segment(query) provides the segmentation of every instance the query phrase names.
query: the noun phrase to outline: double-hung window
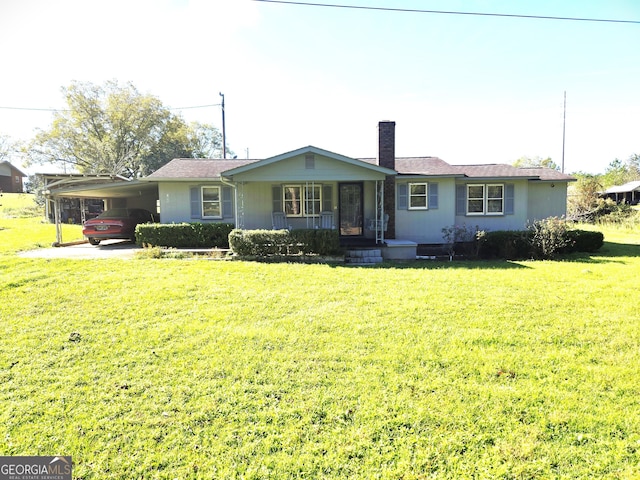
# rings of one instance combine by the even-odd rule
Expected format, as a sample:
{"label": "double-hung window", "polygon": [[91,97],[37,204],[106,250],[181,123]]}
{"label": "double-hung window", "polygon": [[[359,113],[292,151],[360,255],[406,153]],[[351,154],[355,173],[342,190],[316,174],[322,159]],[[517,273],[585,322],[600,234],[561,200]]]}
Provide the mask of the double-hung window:
{"label": "double-hung window", "polygon": [[487,215],[498,214],[504,214],[504,185],[500,184],[489,184],[486,188],[487,193],[486,206],[486,211]]}
{"label": "double-hung window", "polygon": [[305,216],[317,216],[321,213],[322,197],[322,189],[321,185],[315,185],[311,186],[305,186]]}
{"label": "double-hung window", "polygon": [[428,209],[428,183],[409,183],[409,203],[408,208],[409,210],[416,209],[416,210],[420,209],[424,210]]}
{"label": "double-hung window", "polygon": [[471,184],[467,186],[467,215],[500,215],[504,214],[504,185],[500,184]]}
{"label": "double-hung window", "polygon": [[221,197],[220,186],[201,186],[202,210],[202,218],[222,218]]}
{"label": "double-hung window", "polygon": [[302,187],[299,185],[285,185],[283,188],[283,197],[284,211],[287,216],[302,216]]}
{"label": "double-hung window", "polygon": [[284,211],[287,217],[319,216],[322,210],[322,196],[323,190],[322,185],[284,185],[282,189]]}

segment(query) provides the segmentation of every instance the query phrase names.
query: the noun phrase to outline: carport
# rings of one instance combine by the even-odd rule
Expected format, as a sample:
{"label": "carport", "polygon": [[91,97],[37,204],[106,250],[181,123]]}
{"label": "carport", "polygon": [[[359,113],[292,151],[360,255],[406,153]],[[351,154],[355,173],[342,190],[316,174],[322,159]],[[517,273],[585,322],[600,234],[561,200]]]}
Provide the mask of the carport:
{"label": "carport", "polygon": [[80,199],[81,222],[85,221],[85,200],[90,199],[100,199],[104,201],[105,209],[120,207],[135,208],[144,208],[154,213],[158,213],[158,188],[156,183],[137,180],[131,180],[121,176],[105,175],[59,174],[38,174],[44,181],[44,195],[47,200],[46,214],[49,219],[50,208],[53,208],[53,217],[56,228],[56,245],[63,244],[61,222],[62,224],[61,205],[62,199]]}

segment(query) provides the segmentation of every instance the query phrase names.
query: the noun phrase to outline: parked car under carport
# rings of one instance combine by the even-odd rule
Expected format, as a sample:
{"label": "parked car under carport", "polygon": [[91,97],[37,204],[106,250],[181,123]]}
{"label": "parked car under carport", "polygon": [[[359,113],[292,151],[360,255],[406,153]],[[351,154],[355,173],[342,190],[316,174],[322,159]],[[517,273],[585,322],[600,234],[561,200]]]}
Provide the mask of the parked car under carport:
{"label": "parked car under carport", "polygon": [[137,225],[143,223],[149,223],[154,221],[153,215],[148,210],[137,208],[115,208],[106,211],[94,218],[86,221],[83,226],[83,234],[92,245],[99,245],[102,239],[128,239],[135,242],[135,230]]}

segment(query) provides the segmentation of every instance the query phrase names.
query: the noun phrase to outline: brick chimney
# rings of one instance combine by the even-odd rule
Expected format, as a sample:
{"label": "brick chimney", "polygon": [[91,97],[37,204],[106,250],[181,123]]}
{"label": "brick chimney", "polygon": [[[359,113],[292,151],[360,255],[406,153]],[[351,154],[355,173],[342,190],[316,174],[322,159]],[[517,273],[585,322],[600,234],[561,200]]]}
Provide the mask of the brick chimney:
{"label": "brick chimney", "polygon": [[[378,137],[379,141],[378,160],[378,165],[390,169],[395,170],[395,122],[391,121],[380,121],[378,127]],[[395,239],[395,176],[387,176],[384,183],[384,213],[389,215],[387,230],[384,233],[384,237],[390,239]]]}

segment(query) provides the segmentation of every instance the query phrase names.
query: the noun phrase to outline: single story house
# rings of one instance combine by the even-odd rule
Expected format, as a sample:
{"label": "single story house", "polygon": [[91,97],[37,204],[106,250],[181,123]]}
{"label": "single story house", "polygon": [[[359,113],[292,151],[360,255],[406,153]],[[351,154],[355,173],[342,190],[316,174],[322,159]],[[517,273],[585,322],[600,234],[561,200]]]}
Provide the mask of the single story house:
{"label": "single story house", "polygon": [[229,222],[242,229],[298,228],[329,228],[337,230],[344,244],[366,241],[382,243],[395,239],[424,244],[443,244],[442,228],[459,225],[486,230],[522,230],[532,221],[566,214],[567,186],[575,178],[550,168],[518,168],[507,164],[451,165],[436,157],[395,157],[395,122],[385,121],[378,124],[379,148],[377,158],[352,158],[311,146],[261,160],[175,159],[140,181],[157,185],[159,211],[161,223],[188,222]]}
{"label": "single story house", "polygon": [[8,161],[0,161],[0,192],[11,193],[23,193],[23,178],[28,176]]}
{"label": "single story house", "polygon": [[602,197],[612,199],[617,203],[626,203],[632,205],[637,205],[640,201],[640,180],[629,182],[623,185],[610,187],[601,194]]}

